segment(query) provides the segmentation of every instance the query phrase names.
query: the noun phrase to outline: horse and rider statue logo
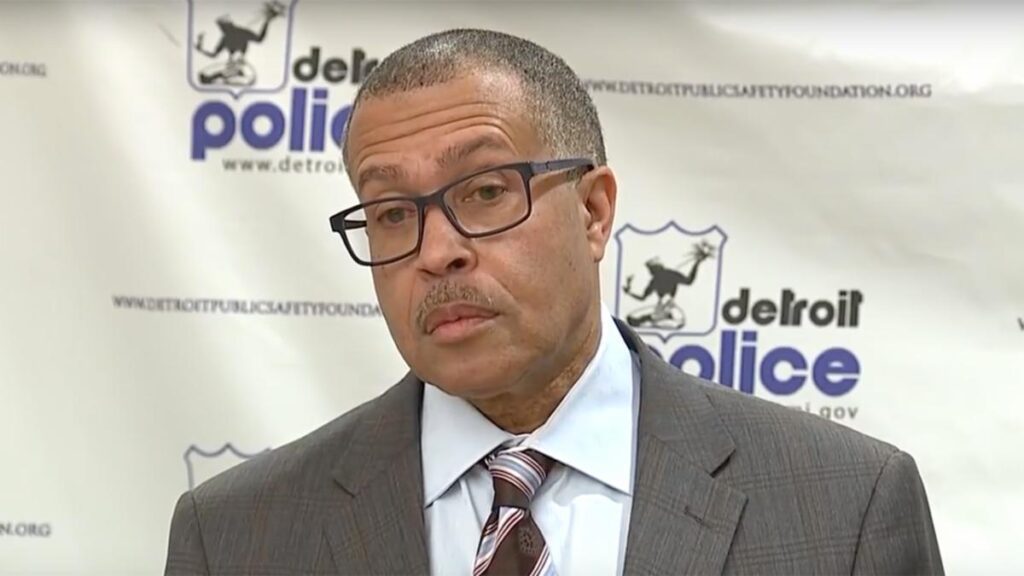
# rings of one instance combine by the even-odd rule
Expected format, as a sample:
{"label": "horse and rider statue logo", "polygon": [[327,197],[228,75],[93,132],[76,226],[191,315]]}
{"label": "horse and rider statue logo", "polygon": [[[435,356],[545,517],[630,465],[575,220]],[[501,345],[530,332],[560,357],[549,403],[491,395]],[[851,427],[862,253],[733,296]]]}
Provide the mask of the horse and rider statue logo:
{"label": "horse and rider statue logo", "polygon": [[615,314],[640,333],[655,336],[665,341],[676,335],[706,335],[713,331],[717,324],[722,266],[722,250],[728,236],[717,226],[696,232],[684,229],[673,221],[655,230],[643,230],[627,223],[614,234],[618,249],[617,286],[615,301]]}
{"label": "horse and rider statue logo", "polygon": [[256,3],[218,0],[190,0],[189,5],[189,78],[194,88],[200,91],[214,91],[229,92],[236,97],[245,92],[273,92],[282,89],[287,79],[291,21],[291,16],[295,0],[287,3],[276,0]]}

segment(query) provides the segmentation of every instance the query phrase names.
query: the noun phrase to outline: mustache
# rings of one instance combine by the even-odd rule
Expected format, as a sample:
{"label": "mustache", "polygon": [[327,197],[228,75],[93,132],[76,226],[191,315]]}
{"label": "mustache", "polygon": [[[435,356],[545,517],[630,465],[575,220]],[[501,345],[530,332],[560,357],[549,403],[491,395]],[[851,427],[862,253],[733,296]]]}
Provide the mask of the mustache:
{"label": "mustache", "polygon": [[424,331],[426,318],[433,310],[441,306],[452,303],[464,303],[481,307],[494,312],[494,303],[492,298],[473,286],[446,280],[432,286],[417,308],[416,321],[417,327]]}

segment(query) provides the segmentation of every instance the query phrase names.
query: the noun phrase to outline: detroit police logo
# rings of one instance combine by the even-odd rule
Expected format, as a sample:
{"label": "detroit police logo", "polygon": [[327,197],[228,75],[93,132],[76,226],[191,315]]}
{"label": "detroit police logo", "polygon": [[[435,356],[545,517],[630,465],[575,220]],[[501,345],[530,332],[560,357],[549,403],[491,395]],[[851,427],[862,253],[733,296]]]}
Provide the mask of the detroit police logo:
{"label": "detroit police logo", "polygon": [[296,1],[189,0],[188,74],[190,83],[196,90],[203,92],[227,92],[237,98],[245,92],[275,92],[283,89],[287,80],[293,8]]}
{"label": "detroit police logo", "polygon": [[697,232],[687,230],[671,221],[656,230],[644,230],[627,223],[614,234],[618,249],[616,280],[615,315],[623,319],[640,334],[658,337],[664,342],[675,335],[698,336],[711,333],[717,324],[722,267],[722,251],[728,237],[717,225]]}
{"label": "detroit police logo", "polygon": [[189,490],[192,490],[201,483],[226,470],[251,458],[268,451],[268,449],[252,453],[243,452],[230,443],[226,443],[214,451],[207,451],[195,445],[190,445],[184,455],[187,470]]}

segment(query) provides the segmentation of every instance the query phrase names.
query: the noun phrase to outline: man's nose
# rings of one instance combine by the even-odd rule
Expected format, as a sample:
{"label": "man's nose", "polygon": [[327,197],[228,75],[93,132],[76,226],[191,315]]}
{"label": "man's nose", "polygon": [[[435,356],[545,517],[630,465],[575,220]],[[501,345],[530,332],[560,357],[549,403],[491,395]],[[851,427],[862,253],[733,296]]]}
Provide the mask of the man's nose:
{"label": "man's nose", "polygon": [[424,214],[421,246],[417,258],[418,264],[420,268],[434,275],[444,275],[472,267],[476,261],[476,256],[470,240],[462,235],[448,219],[443,211],[436,206],[428,206]]}

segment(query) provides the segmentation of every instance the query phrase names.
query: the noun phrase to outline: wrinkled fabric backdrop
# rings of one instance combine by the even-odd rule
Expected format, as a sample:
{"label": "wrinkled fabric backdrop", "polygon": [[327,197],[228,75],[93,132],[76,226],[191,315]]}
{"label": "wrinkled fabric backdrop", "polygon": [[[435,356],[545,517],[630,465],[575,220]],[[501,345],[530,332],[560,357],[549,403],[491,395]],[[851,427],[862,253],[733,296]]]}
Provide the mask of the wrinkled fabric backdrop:
{"label": "wrinkled fabric backdrop", "polygon": [[[622,318],[629,317],[660,355],[691,372],[893,442],[916,457],[927,486],[947,570],[956,574],[1023,573],[1019,519],[1024,510],[1021,411],[1024,357],[1024,8],[1007,5],[866,4],[841,6],[559,2],[537,3],[290,2],[268,20],[264,2],[1,2],[0,7],[0,255],[4,264],[0,310],[0,573],[136,574],[162,570],[169,520],[177,495],[238,461],[298,437],[381,392],[405,372],[377,306],[368,271],[352,263],[326,219],[357,200],[342,170],[337,144],[356,89],[379,59],[416,37],[455,26],[489,27],[528,37],[564,57],[583,79],[599,110],[620,193],[613,241],[602,269],[604,302]],[[244,63],[212,54],[225,33],[216,22],[224,16],[251,37]],[[697,249],[710,255],[693,269]]]}

